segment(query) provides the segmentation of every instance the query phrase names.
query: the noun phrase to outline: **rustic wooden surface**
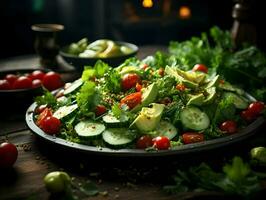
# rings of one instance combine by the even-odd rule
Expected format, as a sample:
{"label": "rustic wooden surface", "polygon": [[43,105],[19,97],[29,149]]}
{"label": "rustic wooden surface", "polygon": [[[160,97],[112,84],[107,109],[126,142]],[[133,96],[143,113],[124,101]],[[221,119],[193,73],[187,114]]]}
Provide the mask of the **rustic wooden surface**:
{"label": "rustic wooden surface", "polygon": [[[162,186],[170,182],[172,176],[180,166],[185,167],[205,161],[219,165],[234,155],[238,155],[247,156],[251,146],[252,141],[248,144],[244,143],[231,147],[227,147],[219,151],[211,152],[211,155],[191,156],[180,158],[138,160],[132,159],[96,158],[92,156],[78,154],[54,148],[38,139],[27,129],[24,120],[24,114],[19,113],[17,117],[15,113],[8,120],[4,119],[0,119],[0,142],[7,140],[17,145],[19,152],[17,161],[12,169],[6,170],[0,170],[0,200],[15,199],[36,199],[40,200],[53,199],[44,187],[43,178],[48,172],[58,170],[64,170],[74,177],[77,184],[86,180],[90,180],[96,184],[100,191],[106,191],[108,195],[99,195],[89,198],[94,200],[107,199],[136,200],[143,199],[148,200],[195,199],[227,199],[229,198],[215,192],[199,193],[184,193],[176,195],[168,195],[162,190]],[[37,56],[33,55],[4,60],[0,62],[1,69],[16,68],[34,67],[38,66],[38,61]],[[141,58],[154,53],[157,49],[165,50],[165,47],[143,47],[138,55]],[[264,134],[266,125],[260,130],[260,135]]]}

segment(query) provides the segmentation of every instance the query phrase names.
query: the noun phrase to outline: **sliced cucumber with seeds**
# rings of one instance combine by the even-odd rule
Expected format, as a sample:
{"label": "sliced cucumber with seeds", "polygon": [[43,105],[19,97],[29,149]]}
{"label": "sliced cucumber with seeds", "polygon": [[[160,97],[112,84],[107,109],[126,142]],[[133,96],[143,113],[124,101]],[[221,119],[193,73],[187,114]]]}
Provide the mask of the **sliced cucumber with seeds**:
{"label": "sliced cucumber with seeds", "polygon": [[201,110],[196,107],[191,106],[183,109],[180,114],[180,118],[182,123],[185,128],[195,130],[202,130],[207,129],[210,123],[210,120],[206,113],[201,111]]}
{"label": "sliced cucumber with seeds", "polygon": [[112,146],[112,148],[122,148],[131,143],[136,137],[135,131],[134,133],[126,128],[110,128],[106,130],[102,133],[103,139],[108,145]]}
{"label": "sliced cucumber with seeds", "polygon": [[102,133],[105,129],[105,125],[101,123],[91,121],[87,120],[86,121],[82,121],[77,124],[74,128],[78,136],[82,137],[91,138],[95,138],[101,135]]}
{"label": "sliced cucumber with seeds", "polygon": [[68,95],[76,91],[81,87],[83,83],[82,79],[78,79],[72,83],[68,88],[64,90],[64,95]]}
{"label": "sliced cucumber with seeds", "polygon": [[52,115],[58,119],[63,120],[63,121],[68,118],[72,116],[72,114],[73,114],[77,111],[78,105],[76,104],[72,104],[74,105],[67,106],[63,106],[58,109],[58,110]]}
{"label": "sliced cucumber with seeds", "polygon": [[121,118],[119,119],[115,117],[112,113],[108,113],[107,115],[103,116],[103,118],[102,118],[104,123],[109,127],[122,127],[127,125],[128,123],[128,117],[126,116],[121,116]]}
{"label": "sliced cucumber with seeds", "polygon": [[159,136],[164,136],[168,137],[169,140],[173,139],[177,134],[178,133],[177,130],[174,126],[174,125],[169,122],[165,121],[161,121],[158,126],[156,130],[156,132],[157,132]]}

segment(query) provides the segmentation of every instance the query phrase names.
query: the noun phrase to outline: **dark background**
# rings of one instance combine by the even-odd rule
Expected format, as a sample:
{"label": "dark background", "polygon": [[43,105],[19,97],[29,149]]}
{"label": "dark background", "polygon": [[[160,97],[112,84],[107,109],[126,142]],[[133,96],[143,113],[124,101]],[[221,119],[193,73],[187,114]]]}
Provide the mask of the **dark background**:
{"label": "dark background", "polygon": [[[167,45],[170,40],[177,40],[181,41],[200,34],[203,31],[208,31],[210,27],[216,25],[223,29],[231,29],[233,22],[231,15],[232,9],[234,4],[233,0],[172,0],[171,8],[171,12],[165,17],[162,12],[162,5],[164,0],[153,0],[154,4],[152,8],[142,8],[142,0],[0,0],[0,7],[1,33],[0,37],[1,51],[0,58],[4,58],[24,54],[34,53],[33,44],[34,35],[31,30],[30,25],[37,23],[59,23],[65,25],[65,30],[59,34],[61,46],[76,41],[86,36],[91,41],[102,38],[108,38],[118,40],[124,40],[135,43],[138,45],[159,44]],[[263,25],[259,22],[264,19],[263,12],[262,0],[253,0],[253,22],[257,28],[258,38],[257,43],[260,48],[265,50],[265,43]],[[184,20],[178,18],[178,9],[184,5],[189,6],[192,14],[190,19]],[[138,16],[138,20],[129,20],[129,11],[134,11],[134,16]],[[126,10],[129,4],[134,10]]]}

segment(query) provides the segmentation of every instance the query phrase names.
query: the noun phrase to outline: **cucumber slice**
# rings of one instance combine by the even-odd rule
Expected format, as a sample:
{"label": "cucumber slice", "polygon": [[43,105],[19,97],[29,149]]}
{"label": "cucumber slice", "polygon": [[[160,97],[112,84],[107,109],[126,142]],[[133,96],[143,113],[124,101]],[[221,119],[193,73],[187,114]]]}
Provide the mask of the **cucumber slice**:
{"label": "cucumber slice", "polygon": [[107,115],[103,116],[103,118],[102,118],[105,124],[109,127],[122,127],[127,125],[128,123],[128,117],[126,116],[121,116],[121,118],[119,119],[115,117],[112,113],[108,113]]}
{"label": "cucumber slice", "polygon": [[185,128],[191,129],[193,130],[197,130],[197,131],[206,129],[209,125],[210,124],[210,120],[206,113],[201,111],[201,110],[196,107],[191,106],[185,108],[181,111],[180,116],[181,122]]}
{"label": "cucumber slice", "polygon": [[247,108],[249,104],[245,99],[238,95],[234,93],[230,92],[225,92],[223,96],[225,98],[232,98],[233,104],[234,104],[236,108],[241,109],[245,109]]}
{"label": "cucumber slice", "polygon": [[168,137],[169,140],[173,139],[177,134],[178,133],[176,127],[175,129],[174,125],[166,121],[161,121],[158,126],[156,130],[158,132],[159,136],[164,136]]}
{"label": "cucumber slice", "polygon": [[64,90],[64,95],[68,95],[74,92],[79,88],[81,87],[83,83],[82,79],[78,79],[72,83],[68,88]]}
{"label": "cucumber slice", "polygon": [[108,145],[112,146],[112,148],[122,148],[131,143],[136,137],[135,133],[131,131],[126,128],[110,128],[106,130],[105,130],[102,135],[103,139]]}
{"label": "cucumber slice", "polygon": [[58,109],[58,110],[52,115],[58,119],[62,120],[62,121],[66,119],[67,118],[71,117],[73,113],[75,113],[76,110],[77,112],[78,105],[76,104],[72,104],[74,105],[67,106],[63,106]]}
{"label": "cucumber slice", "polygon": [[74,128],[79,137],[83,137],[90,138],[94,138],[100,135],[105,129],[105,125],[101,123],[91,121],[87,120],[86,121],[82,121],[77,124]]}

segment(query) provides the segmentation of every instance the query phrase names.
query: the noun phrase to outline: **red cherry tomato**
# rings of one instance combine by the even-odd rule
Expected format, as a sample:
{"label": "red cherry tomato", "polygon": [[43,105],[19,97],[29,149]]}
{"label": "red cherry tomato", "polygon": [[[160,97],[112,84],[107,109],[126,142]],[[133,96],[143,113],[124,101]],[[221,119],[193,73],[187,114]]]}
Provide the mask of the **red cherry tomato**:
{"label": "red cherry tomato", "polygon": [[97,105],[95,109],[95,112],[96,116],[100,116],[103,115],[106,111],[107,110],[105,106],[103,105]]}
{"label": "red cherry tomato", "polygon": [[142,87],[142,85],[138,83],[136,85],[136,91],[139,92],[141,91]]}
{"label": "red cherry tomato", "polygon": [[5,142],[0,145],[0,168],[7,168],[12,167],[14,163],[15,163],[17,159],[18,153],[16,146],[14,144],[6,142]]}
{"label": "red cherry tomato", "polygon": [[27,89],[32,87],[32,80],[29,78],[25,76],[20,76],[13,84],[13,88],[16,89]]}
{"label": "red cherry tomato", "polygon": [[143,70],[145,70],[150,66],[147,64],[143,64],[139,67]]}
{"label": "red cherry tomato", "polygon": [[12,85],[15,81],[16,79],[17,81],[18,76],[14,74],[7,74],[5,77],[6,80]]}
{"label": "red cherry tomato", "polygon": [[64,84],[62,80],[60,75],[58,73],[54,72],[49,72],[45,74],[42,80],[43,86],[50,91],[57,89],[63,86]]}
{"label": "red cherry tomato", "polygon": [[37,119],[36,123],[41,129],[42,127],[41,126],[42,122],[46,117],[51,116],[52,116],[52,112],[51,109],[46,107],[40,114]]}
{"label": "red cherry tomato", "polygon": [[41,105],[36,108],[35,112],[38,114],[42,113],[44,110],[44,109],[48,108],[47,107],[46,103],[45,105]]}
{"label": "red cherry tomato", "polygon": [[42,80],[45,74],[45,73],[39,70],[37,70],[33,71],[30,75],[30,78],[33,80],[37,79]]}
{"label": "red cherry tomato", "polygon": [[176,89],[182,92],[183,90],[184,92],[186,88],[184,84],[177,84],[176,87]]}
{"label": "red cherry tomato", "polygon": [[253,112],[249,112],[251,111],[247,109],[248,110],[243,110],[240,114],[241,118],[247,122],[251,122],[251,121],[255,120],[256,116]]}
{"label": "red cherry tomato", "polygon": [[159,68],[158,70],[158,74],[161,76],[164,76],[164,69],[163,68]]}
{"label": "red cherry tomato", "polygon": [[41,129],[46,133],[51,135],[59,133],[61,124],[61,121],[55,117],[51,116],[49,116],[45,118],[41,121]]}
{"label": "red cherry tomato", "polygon": [[194,65],[194,66],[192,70],[193,71],[199,71],[204,73],[208,73],[208,68],[203,64],[198,64]]}
{"label": "red cherry tomato", "polygon": [[257,101],[258,102],[254,102],[250,104],[248,108],[249,112],[253,113],[254,115],[258,115],[264,110],[264,106],[265,106],[263,102]]}
{"label": "red cherry tomato", "polygon": [[182,137],[184,144],[188,144],[193,143],[204,141],[204,135],[202,133],[194,132],[186,132],[188,133],[184,133],[182,136]]}
{"label": "red cherry tomato", "polygon": [[135,92],[137,93],[133,93],[128,95],[122,99],[121,100],[121,105],[126,104],[129,108],[130,109],[134,108],[134,107],[140,103],[141,103],[141,92]]}
{"label": "red cherry tomato", "polygon": [[32,87],[35,88],[40,87],[42,85],[42,81],[40,79],[36,79],[32,81]]}
{"label": "red cherry tomato", "polygon": [[160,136],[153,138],[152,142],[153,141],[154,148],[155,147],[159,150],[166,150],[170,148],[170,141],[168,137],[163,136]]}
{"label": "red cherry tomato", "polygon": [[124,91],[125,89],[125,91],[135,87],[137,83],[140,83],[141,81],[140,77],[138,77],[140,76],[134,73],[130,74],[125,74],[122,79],[122,87]]}
{"label": "red cherry tomato", "polygon": [[0,80],[0,90],[7,90],[11,89],[11,86],[9,82],[5,79],[4,80]]}
{"label": "red cherry tomato", "polygon": [[236,132],[237,130],[237,125],[235,121],[230,120],[223,122],[220,126],[220,130],[221,130],[229,134],[232,134]]}
{"label": "red cherry tomato", "polygon": [[141,136],[137,141],[136,146],[138,149],[144,149],[148,147],[151,147],[153,144],[152,137],[148,135],[143,135],[145,136]]}

